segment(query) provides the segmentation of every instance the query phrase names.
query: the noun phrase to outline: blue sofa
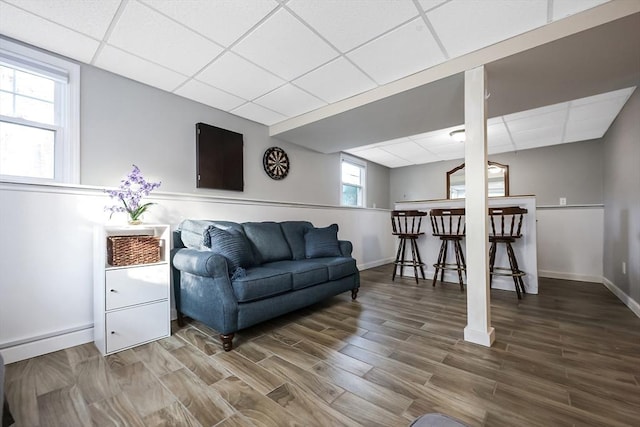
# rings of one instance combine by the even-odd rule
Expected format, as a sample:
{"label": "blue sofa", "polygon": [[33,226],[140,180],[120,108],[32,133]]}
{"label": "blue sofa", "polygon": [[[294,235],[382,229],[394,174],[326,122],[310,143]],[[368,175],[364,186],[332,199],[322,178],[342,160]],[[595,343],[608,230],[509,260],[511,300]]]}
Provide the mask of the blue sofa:
{"label": "blue sofa", "polygon": [[183,324],[183,315],[196,319],[219,332],[225,350],[230,352],[234,335],[237,331],[315,303],[346,291],[351,291],[352,299],[356,299],[360,281],[355,259],[351,258],[352,244],[348,241],[340,241],[337,237],[338,227],[335,223],[328,227],[316,228],[308,221],[234,223],[227,221],[184,220],[174,234],[174,246],[172,260],[175,298],[179,325]]}

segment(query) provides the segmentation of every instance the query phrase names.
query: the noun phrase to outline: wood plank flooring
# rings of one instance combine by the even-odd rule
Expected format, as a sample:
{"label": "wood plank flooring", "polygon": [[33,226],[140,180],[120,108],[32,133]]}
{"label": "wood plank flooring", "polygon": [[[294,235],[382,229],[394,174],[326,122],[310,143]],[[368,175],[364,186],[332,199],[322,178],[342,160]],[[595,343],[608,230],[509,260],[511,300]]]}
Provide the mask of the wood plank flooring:
{"label": "wood plank flooring", "polygon": [[407,426],[415,418],[427,412],[442,412],[473,426],[640,426],[640,320],[601,284],[540,279],[540,295],[528,295],[519,303],[514,293],[492,290],[492,323],[496,330],[496,344],[490,349],[462,341],[462,332],[466,322],[466,296],[455,283],[432,287],[430,282],[403,278],[391,283],[391,266],[362,271],[362,286],[356,303],[346,293],[314,306],[238,333],[234,352],[224,352],[215,331],[196,321],[175,329],[171,337],[103,358],[91,343],[7,365],[5,389],[17,426],[373,426]]}

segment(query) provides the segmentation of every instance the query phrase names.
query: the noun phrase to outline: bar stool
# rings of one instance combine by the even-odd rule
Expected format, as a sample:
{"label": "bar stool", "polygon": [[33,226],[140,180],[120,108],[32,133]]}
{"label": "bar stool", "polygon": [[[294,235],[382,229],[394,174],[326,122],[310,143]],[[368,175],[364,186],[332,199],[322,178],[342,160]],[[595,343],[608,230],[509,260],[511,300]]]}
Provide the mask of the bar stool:
{"label": "bar stool", "polygon": [[[458,208],[456,209],[432,209],[430,213],[433,235],[441,238],[441,244],[437,262],[433,264],[435,271],[433,281],[433,286],[436,285],[438,273],[442,274],[439,281],[444,282],[444,274],[445,270],[456,270],[458,274],[460,289],[464,292],[464,284],[462,274],[464,272],[466,278],[466,263],[463,251],[461,245],[461,241],[465,236],[465,208]],[[446,262],[449,242],[452,242],[456,260],[455,264]]]}
{"label": "bar stool", "polygon": [[[518,299],[522,298],[521,293],[526,294],[524,283],[522,278],[526,273],[520,270],[512,244],[518,239],[522,237],[521,230],[524,214],[527,214],[527,209],[516,207],[503,207],[499,208],[489,208],[490,223],[491,227],[489,236],[490,248],[489,254],[490,274],[490,283],[494,275],[511,276],[513,279]],[[495,267],[495,263],[497,248],[499,243],[504,243],[510,267]]]}
{"label": "bar stool", "polygon": [[[400,277],[403,277],[403,270],[405,266],[413,266],[415,278],[417,285],[419,280],[418,273],[418,267],[424,280],[425,278],[424,270],[423,268],[424,264],[421,259],[417,243],[419,236],[425,233],[420,231],[422,219],[428,213],[415,210],[395,210],[391,212],[392,228],[392,234],[399,237],[399,244],[394,264],[394,268],[392,276],[392,281],[394,281],[396,276],[397,267],[400,266]],[[405,260],[406,242],[410,242],[412,260]]]}

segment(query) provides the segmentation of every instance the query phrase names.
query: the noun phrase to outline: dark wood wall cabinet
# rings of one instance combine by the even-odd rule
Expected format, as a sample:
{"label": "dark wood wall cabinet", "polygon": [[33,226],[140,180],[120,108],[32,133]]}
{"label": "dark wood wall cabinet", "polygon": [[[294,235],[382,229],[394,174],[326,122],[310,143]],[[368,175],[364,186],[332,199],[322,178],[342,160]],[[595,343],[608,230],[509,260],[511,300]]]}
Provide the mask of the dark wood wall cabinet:
{"label": "dark wood wall cabinet", "polygon": [[196,177],[196,188],[203,188],[238,191],[243,191],[244,184],[243,175],[243,135],[235,132],[202,123],[196,123],[196,160],[197,164]]}

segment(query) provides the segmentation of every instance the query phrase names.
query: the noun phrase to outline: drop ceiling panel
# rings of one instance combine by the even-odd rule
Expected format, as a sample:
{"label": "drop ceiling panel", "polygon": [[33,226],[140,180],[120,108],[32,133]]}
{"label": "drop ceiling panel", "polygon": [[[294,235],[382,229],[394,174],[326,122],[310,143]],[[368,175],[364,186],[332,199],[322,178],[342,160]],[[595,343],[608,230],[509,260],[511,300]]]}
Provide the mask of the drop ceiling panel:
{"label": "drop ceiling panel", "polygon": [[277,7],[275,0],[192,0],[188,1],[180,0],[141,0],[146,4],[187,26],[192,28],[197,32],[227,47],[233,43]]}
{"label": "drop ceiling panel", "polygon": [[604,135],[606,131],[614,119],[607,117],[595,118],[590,120],[582,121],[573,120],[568,122],[565,132],[564,142],[568,143],[591,139],[600,138]]}
{"label": "drop ceiling panel", "polygon": [[540,147],[550,145],[562,143],[562,134],[563,126],[556,126],[554,127],[540,128],[522,131],[523,132],[512,132],[511,135],[513,141],[517,149],[527,148],[536,145]]}
{"label": "drop ceiling panel", "polygon": [[200,73],[197,75],[196,79],[215,87],[223,88],[228,92],[249,100],[256,98],[284,84],[285,81],[248,61],[230,52],[226,52]]}
{"label": "drop ceiling panel", "polygon": [[303,113],[320,107],[327,104],[317,98],[290,84],[287,84],[255,100],[255,103],[263,106],[286,116],[296,116]]}
{"label": "drop ceiling panel", "polygon": [[428,11],[446,2],[446,0],[419,0],[419,2],[421,6],[424,11]]}
{"label": "drop ceiling panel", "polygon": [[501,145],[491,146],[493,145],[488,146],[488,154],[496,154],[515,151],[514,150],[514,146],[511,144],[507,144],[509,145]]}
{"label": "drop ceiling panel", "polygon": [[414,141],[408,141],[389,145],[383,147],[384,150],[399,157],[410,161],[413,156],[421,155],[425,154],[426,150]]}
{"label": "drop ceiling panel", "polygon": [[253,103],[247,103],[231,111],[231,113],[259,123],[263,123],[268,125],[279,122],[285,119],[287,117],[280,114],[258,105]]}
{"label": "drop ceiling panel", "polygon": [[446,59],[444,55],[422,19],[418,18],[387,34],[349,53],[347,56],[380,84],[384,84],[414,73],[442,62]]}
{"label": "drop ceiling panel", "polygon": [[[97,39],[103,38],[120,3],[120,0],[85,1],[70,0],[4,0],[39,16],[55,22],[69,28],[85,34]],[[2,29],[4,33],[4,27]]]}
{"label": "drop ceiling panel", "polygon": [[453,0],[427,13],[427,15],[450,57],[459,56],[547,24],[547,1],[521,1],[503,0],[481,1]]}
{"label": "drop ceiling panel", "polygon": [[584,10],[594,7],[600,4],[606,3],[609,0],[582,0],[578,1],[574,0],[553,0],[552,19],[555,20],[561,19]]}
{"label": "drop ceiling panel", "polygon": [[618,98],[610,100],[576,106],[571,106],[569,113],[568,122],[570,123],[576,121],[584,121],[595,120],[601,118],[608,118],[612,122],[626,101],[623,99]]}
{"label": "drop ceiling panel", "polygon": [[191,75],[198,71],[224,50],[220,46],[189,30],[148,7],[136,2],[129,2],[113,31],[109,39],[109,43],[131,53],[181,73]]}
{"label": "drop ceiling panel", "polygon": [[562,127],[567,116],[567,107],[543,114],[532,114],[527,116],[519,115],[520,118],[516,119],[510,116],[505,116],[504,118],[510,132],[514,133],[548,127]]}
{"label": "drop ceiling panel", "polygon": [[312,26],[331,43],[344,53],[368,41],[414,17],[418,16],[418,11],[411,1],[383,0],[325,0],[321,1],[293,0],[286,4],[293,11]]}
{"label": "drop ceiling panel", "polygon": [[182,83],[186,81],[188,77],[144,60],[128,53],[107,45],[102,49],[95,62],[95,65],[101,68],[129,78],[138,81],[144,82],[167,91],[172,91]]}
{"label": "drop ceiling panel", "polygon": [[294,81],[295,84],[327,102],[332,103],[352,96],[376,87],[374,82],[346,59],[341,57],[309,73]]}
{"label": "drop ceiling panel", "polygon": [[285,10],[279,10],[271,18],[260,25],[244,39],[236,45],[234,50],[242,56],[271,71],[284,79],[291,80],[337,57],[338,53],[313,32]]}
{"label": "drop ceiling panel", "polygon": [[177,94],[216,108],[227,111],[232,110],[247,101],[234,95],[222,91],[195,80],[191,80],[174,92]]}
{"label": "drop ceiling panel", "polygon": [[89,37],[61,26],[5,3],[0,2],[0,29],[2,34],[66,56],[84,62],[89,63],[99,46],[98,42]]}

